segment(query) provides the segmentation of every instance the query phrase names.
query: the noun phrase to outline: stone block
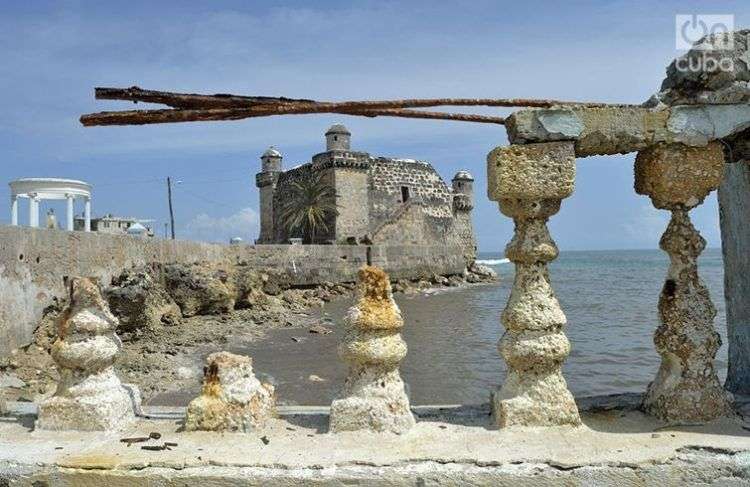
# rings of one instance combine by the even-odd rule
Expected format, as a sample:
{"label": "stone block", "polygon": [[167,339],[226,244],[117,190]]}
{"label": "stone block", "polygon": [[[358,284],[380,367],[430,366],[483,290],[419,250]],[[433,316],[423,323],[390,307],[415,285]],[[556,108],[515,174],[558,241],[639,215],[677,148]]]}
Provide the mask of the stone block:
{"label": "stone block", "polygon": [[262,427],[268,419],[275,414],[274,387],[270,384],[260,382],[253,373],[251,358],[226,352],[216,352],[207,357],[207,365],[204,370],[204,377],[202,393],[188,405],[185,426],[186,431],[234,431],[247,432]]}
{"label": "stone block", "polygon": [[650,196],[656,208],[669,209],[680,205],[691,208],[701,203],[705,197],[721,183],[724,169],[724,158],[723,147],[720,142],[713,142],[704,147],[691,147],[680,144],[659,144],[639,152],[635,162],[635,193]]}
{"label": "stone block", "polygon": [[530,200],[547,199],[562,199],[572,194],[574,188],[575,170],[575,159],[573,142],[566,141],[521,145],[513,145],[494,149],[488,156],[488,195],[490,200],[496,201],[513,198]]}

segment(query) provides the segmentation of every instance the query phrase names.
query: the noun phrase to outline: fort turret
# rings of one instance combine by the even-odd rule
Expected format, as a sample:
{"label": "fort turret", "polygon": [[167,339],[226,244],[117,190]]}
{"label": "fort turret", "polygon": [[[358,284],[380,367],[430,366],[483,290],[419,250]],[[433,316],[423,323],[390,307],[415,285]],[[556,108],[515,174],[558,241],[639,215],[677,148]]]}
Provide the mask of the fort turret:
{"label": "fort turret", "polygon": [[350,150],[351,134],[345,126],[337,123],[331,126],[325,134],[326,138],[326,151],[338,150],[342,150],[346,151]]}
{"label": "fort turret", "polygon": [[454,195],[454,209],[461,211],[472,211],[474,204],[474,199],[473,186],[474,178],[468,171],[462,170],[455,174],[452,180],[452,187]]}
{"label": "fort turret", "polygon": [[282,154],[272,146],[265,151],[261,157],[261,172],[256,174],[256,185],[259,189],[260,195],[260,233],[256,243],[272,243],[274,238],[274,211],[273,198],[279,176],[282,170]]}

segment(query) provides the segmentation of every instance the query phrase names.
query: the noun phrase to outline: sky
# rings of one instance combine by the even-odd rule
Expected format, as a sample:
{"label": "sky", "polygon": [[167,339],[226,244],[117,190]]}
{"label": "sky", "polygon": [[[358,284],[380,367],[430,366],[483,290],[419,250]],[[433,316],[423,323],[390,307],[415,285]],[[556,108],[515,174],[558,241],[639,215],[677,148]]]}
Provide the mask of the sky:
{"label": "sky", "polygon": [[[330,124],[341,121],[352,131],[352,148],[378,155],[429,160],[448,182],[456,170],[467,169],[476,177],[474,221],[480,251],[501,251],[511,237],[513,225],[486,196],[485,155],[508,140],[502,126],[443,121],[348,117],[341,115],[300,115],[234,121],[117,127],[82,127],[77,119],[83,113],[134,108],[129,102],[94,101],[94,86],[108,86],[205,93],[226,93],[340,100],[451,97],[502,98],[518,97],[632,103],[641,103],[658,90],[669,62],[675,57],[675,14],[734,14],[736,27],[750,26],[750,5],[745,1],[584,1],[359,2],[355,1],[277,2],[230,1],[182,2],[65,2],[3,2],[0,18],[0,162],[5,182],[22,177],[60,177],[81,179],[93,185],[93,215],[109,213],[156,220],[156,232],[162,236],[168,215],[165,177],[173,177],[177,238],[225,242],[236,235],[252,243],[258,232],[258,194],[253,177],[260,167],[259,155],[271,144],[282,150],[286,168],[309,161],[310,156],[324,150],[324,133]],[[633,155],[578,159],[575,192],[550,221],[551,233],[562,250],[656,248],[669,214],[653,208],[648,199],[633,192]],[[712,248],[720,245],[716,198],[714,193],[690,215]],[[64,201],[42,204],[64,215]],[[509,110],[482,108],[481,113],[507,115]],[[0,225],[11,221],[9,208],[0,212]],[[21,224],[29,220],[25,201],[20,206]],[[9,202],[8,185],[0,183],[0,197]]]}

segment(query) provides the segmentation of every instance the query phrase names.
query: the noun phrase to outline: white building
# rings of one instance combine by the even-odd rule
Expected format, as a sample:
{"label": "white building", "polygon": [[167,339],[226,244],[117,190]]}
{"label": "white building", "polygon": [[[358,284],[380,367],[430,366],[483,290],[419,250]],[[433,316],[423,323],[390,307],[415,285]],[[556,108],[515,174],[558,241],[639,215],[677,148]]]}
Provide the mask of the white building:
{"label": "white building", "polygon": [[19,199],[28,199],[29,223],[30,227],[39,227],[39,203],[43,200],[66,200],[67,204],[66,219],[66,230],[74,230],[74,221],[75,203],[77,199],[84,199],[84,208],[82,230],[91,231],[91,185],[82,181],[56,178],[22,178],[9,183],[11,195],[11,225],[18,225],[18,211]]}

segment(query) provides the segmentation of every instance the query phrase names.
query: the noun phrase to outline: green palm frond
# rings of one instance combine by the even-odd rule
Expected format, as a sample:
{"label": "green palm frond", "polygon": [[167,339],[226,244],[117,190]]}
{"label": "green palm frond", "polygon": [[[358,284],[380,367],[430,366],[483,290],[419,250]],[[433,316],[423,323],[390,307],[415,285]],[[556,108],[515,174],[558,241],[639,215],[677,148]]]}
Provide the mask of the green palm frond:
{"label": "green palm frond", "polygon": [[335,189],[321,179],[320,175],[312,175],[311,177],[302,179],[292,182],[286,190],[283,203],[279,213],[280,222],[287,232],[292,233],[301,229],[305,243],[312,243],[320,230],[325,232],[329,231],[328,221],[330,217],[338,215]]}

